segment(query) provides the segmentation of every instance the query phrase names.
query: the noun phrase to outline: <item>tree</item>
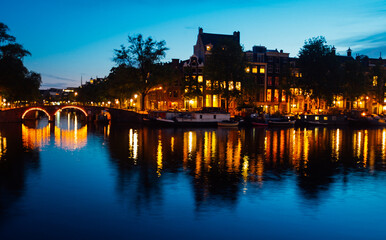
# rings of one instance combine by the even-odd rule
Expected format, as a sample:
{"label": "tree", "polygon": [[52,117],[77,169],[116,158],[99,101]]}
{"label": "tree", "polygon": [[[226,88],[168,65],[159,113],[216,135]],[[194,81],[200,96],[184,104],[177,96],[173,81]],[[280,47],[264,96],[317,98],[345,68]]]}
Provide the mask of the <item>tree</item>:
{"label": "tree", "polygon": [[9,100],[20,100],[24,101],[31,100],[35,100],[40,97],[39,90],[38,92],[41,82],[41,78],[40,74],[28,70],[23,63],[23,58],[32,54],[24,49],[23,46],[15,42],[16,38],[7,33],[9,29],[4,23],[0,23],[0,95],[4,96]]}
{"label": "tree", "polygon": [[220,95],[225,99],[226,111],[228,111],[228,107],[231,99],[237,98],[241,96],[241,91],[237,89],[236,84],[238,82],[242,83],[247,79],[245,71],[246,63],[245,57],[242,48],[239,43],[232,40],[224,39],[221,41],[212,48],[211,53],[207,58],[206,63],[205,61],[204,75],[206,79],[210,79],[214,83],[212,89],[214,89],[214,93],[222,94]]}
{"label": "tree", "polygon": [[311,97],[326,100],[328,104],[332,103],[334,94],[336,94],[340,92],[339,64],[330,46],[326,45],[326,41],[324,37],[321,36],[312,38],[305,41],[305,45],[299,50],[299,60],[298,62],[303,76],[298,83],[299,87],[308,92],[312,92]]}
{"label": "tree", "polygon": [[123,64],[129,67],[137,68],[138,72],[138,76],[134,83],[138,91],[141,95],[141,107],[143,111],[145,108],[145,98],[151,89],[159,83],[160,79],[156,74],[157,64],[161,59],[165,57],[166,52],[168,49],[165,41],[160,41],[158,42],[149,37],[145,40],[142,35],[138,34],[139,35],[129,36],[128,39],[128,48],[121,44],[121,49],[115,49],[115,56],[113,61],[119,65]]}
{"label": "tree", "polygon": [[137,69],[123,64],[122,65],[112,68],[107,81],[107,87],[110,97],[111,95],[114,99],[118,99],[121,107],[122,107],[122,104],[127,97],[130,96],[138,90],[135,84],[135,80],[139,78]]}

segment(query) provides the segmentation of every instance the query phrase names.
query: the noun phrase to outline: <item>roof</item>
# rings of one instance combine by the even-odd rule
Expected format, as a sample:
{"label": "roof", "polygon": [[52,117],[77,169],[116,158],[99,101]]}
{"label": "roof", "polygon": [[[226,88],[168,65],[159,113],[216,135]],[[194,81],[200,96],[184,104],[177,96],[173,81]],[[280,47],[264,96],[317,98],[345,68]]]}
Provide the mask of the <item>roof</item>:
{"label": "roof", "polygon": [[206,33],[203,33],[199,35],[201,35],[201,39],[204,45],[206,45],[210,44],[215,45],[219,42],[225,39],[228,40],[232,40],[238,43],[239,43],[239,37],[234,35],[215,34]]}

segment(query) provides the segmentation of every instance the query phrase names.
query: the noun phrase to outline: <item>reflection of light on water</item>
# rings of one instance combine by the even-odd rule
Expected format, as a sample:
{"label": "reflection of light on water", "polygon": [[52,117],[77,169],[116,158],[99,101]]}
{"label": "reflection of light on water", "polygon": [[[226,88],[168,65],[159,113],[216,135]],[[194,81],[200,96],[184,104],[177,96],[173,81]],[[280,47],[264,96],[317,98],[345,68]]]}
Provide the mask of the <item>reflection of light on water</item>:
{"label": "reflection of light on water", "polygon": [[339,159],[340,151],[340,129],[337,129],[336,134],[336,141],[335,139],[336,143],[335,150],[336,158]]}
{"label": "reflection of light on water", "polygon": [[188,134],[188,153],[190,154],[192,152],[193,142],[193,134],[191,130]]}
{"label": "reflection of light on water", "polygon": [[368,155],[368,130],[365,130],[364,143],[363,158],[364,167],[368,166],[367,165]]}
{"label": "reflection of light on water", "polygon": [[55,126],[54,132],[55,140],[55,144],[56,146],[66,150],[74,150],[82,148],[86,145],[87,141],[87,125],[86,125],[79,129],[76,129],[76,125],[74,130],[65,130]]}
{"label": "reflection of light on water", "polygon": [[249,169],[249,158],[248,156],[244,156],[243,160],[242,173],[243,178],[244,182],[244,185],[243,192],[246,193],[247,189],[248,171]]}
{"label": "reflection of light on water", "polygon": [[1,157],[6,153],[7,146],[7,143],[6,138],[1,136],[1,132],[0,134],[0,159],[1,161]]}
{"label": "reflection of light on water", "polygon": [[171,151],[174,152],[174,139],[175,141],[174,137],[171,137],[171,146],[170,144],[171,148]]}
{"label": "reflection of light on water", "polygon": [[50,124],[49,124],[45,127],[40,129],[30,128],[26,127],[23,123],[22,126],[22,137],[23,145],[25,148],[30,149],[41,148],[49,144],[50,136]]}
{"label": "reflection of light on water", "polygon": [[[133,158],[135,160],[134,162],[136,165],[136,161],[138,156],[138,135],[137,130],[130,129],[129,132],[129,157]],[[107,130],[108,132],[109,135],[109,125]]]}
{"label": "reflection of light on water", "polygon": [[357,147],[356,145],[357,149],[356,148],[357,152],[356,156],[359,158],[361,154],[361,147],[362,133],[363,132],[359,131],[357,137]]}
{"label": "reflection of light on water", "polygon": [[304,166],[307,167],[308,160],[309,156],[309,132],[308,130],[304,130],[304,153],[303,158],[304,162]]}
{"label": "reflection of light on water", "polygon": [[161,134],[160,132],[159,137],[157,149],[157,174],[159,178],[161,176],[161,172],[163,167],[162,158],[163,158],[162,151],[162,147]]}
{"label": "reflection of light on water", "polygon": [[385,162],[386,158],[386,129],[383,129],[382,132],[382,158]]}

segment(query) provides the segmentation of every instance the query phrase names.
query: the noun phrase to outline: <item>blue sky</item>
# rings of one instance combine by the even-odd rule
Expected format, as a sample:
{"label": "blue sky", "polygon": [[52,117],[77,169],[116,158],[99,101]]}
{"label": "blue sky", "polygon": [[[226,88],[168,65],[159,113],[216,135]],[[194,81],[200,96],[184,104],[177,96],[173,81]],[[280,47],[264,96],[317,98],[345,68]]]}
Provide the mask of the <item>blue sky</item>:
{"label": "blue sky", "polygon": [[25,65],[31,70],[41,73],[43,82],[42,88],[55,87],[62,88],[80,85],[81,75],[84,82],[92,77],[105,77],[114,65],[112,61],[113,50],[126,43],[128,35],[141,33],[145,36],[151,36],[157,40],[165,40],[169,49],[165,61],[175,58],[188,59],[192,54],[199,27],[203,27],[204,32],[230,34],[234,31],[240,31],[242,44],[245,50],[251,49],[253,45],[262,45],[272,49],[282,49],[293,57],[297,55],[305,40],[315,36],[325,36],[329,45],[334,45],[342,56],[350,46],[354,54],[366,54],[372,57],[379,57],[379,51],[386,59],[386,0],[339,0],[311,1],[305,0],[269,1],[251,0],[237,1],[223,0],[181,1],[174,0],[165,2],[152,0],[131,1],[117,0],[102,1],[98,0],[69,0],[43,1],[13,0],[2,3],[0,21],[9,26],[11,34],[33,54],[25,59]]}

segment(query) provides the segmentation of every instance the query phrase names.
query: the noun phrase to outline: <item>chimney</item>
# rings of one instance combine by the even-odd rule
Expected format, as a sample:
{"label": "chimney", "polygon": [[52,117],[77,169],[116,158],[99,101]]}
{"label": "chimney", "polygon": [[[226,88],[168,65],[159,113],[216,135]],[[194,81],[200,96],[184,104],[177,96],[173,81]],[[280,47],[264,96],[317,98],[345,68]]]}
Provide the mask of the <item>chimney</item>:
{"label": "chimney", "polygon": [[353,56],[351,55],[352,53],[352,51],[349,46],[349,49],[347,51],[347,56],[349,57]]}
{"label": "chimney", "polygon": [[234,30],[233,35],[237,40],[238,43],[240,43],[240,32],[239,31],[235,31]]}
{"label": "chimney", "polygon": [[333,46],[331,50],[333,55],[336,55],[336,48]]}
{"label": "chimney", "polygon": [[199,34],[203,34],[203,28],[199,27]]}

